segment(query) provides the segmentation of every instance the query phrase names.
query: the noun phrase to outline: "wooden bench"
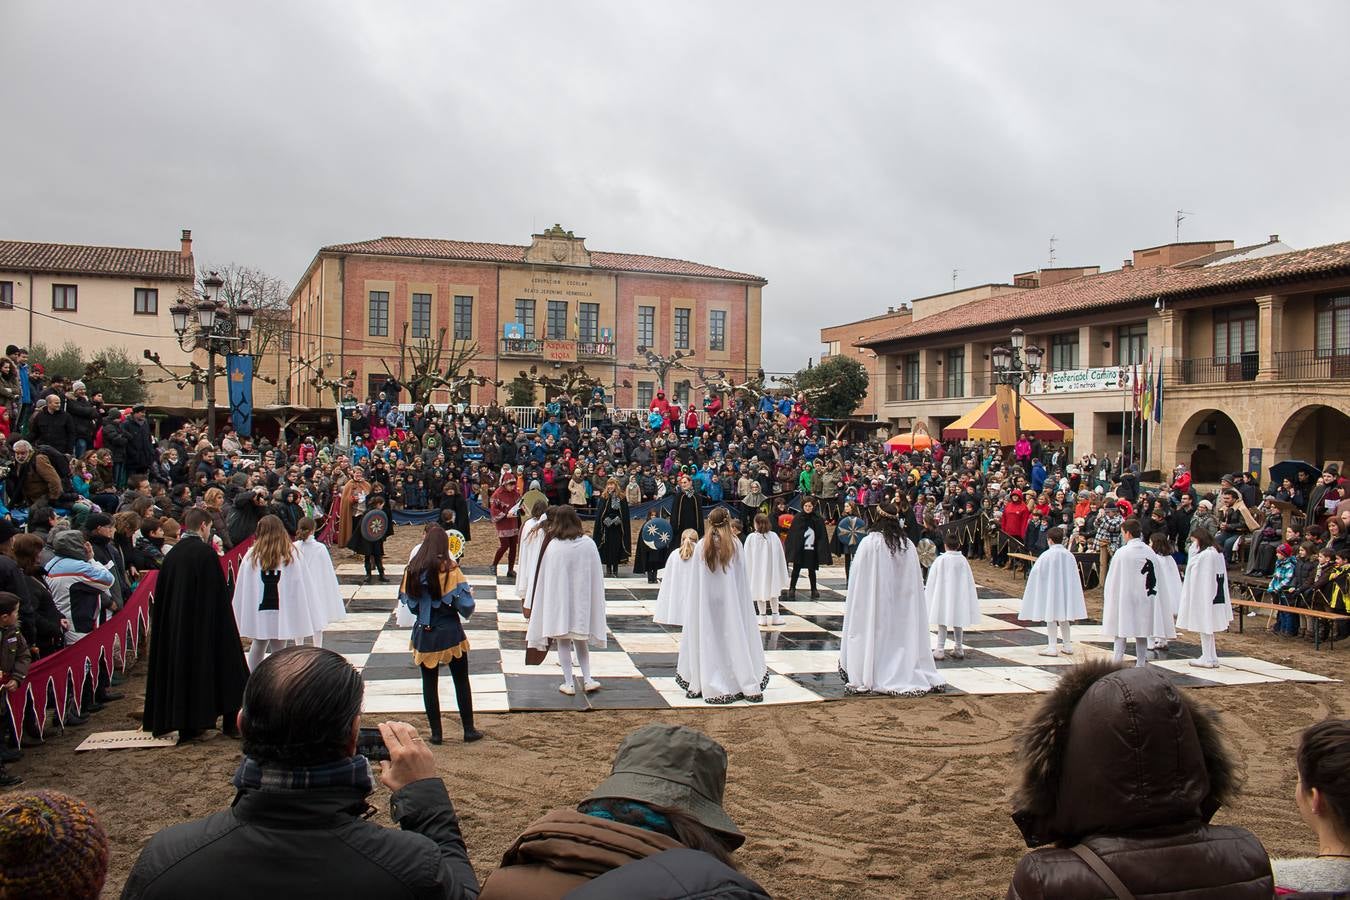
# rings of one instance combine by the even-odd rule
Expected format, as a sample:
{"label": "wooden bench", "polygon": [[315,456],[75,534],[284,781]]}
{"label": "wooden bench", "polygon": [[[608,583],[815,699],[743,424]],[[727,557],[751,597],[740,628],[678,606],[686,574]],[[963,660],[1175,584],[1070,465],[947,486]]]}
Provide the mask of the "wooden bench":
{"label": "wooden bench", "polygon": [[1036,557],[1030,554],[1018,552],[1011,552],[1007,554],[1010,561],[1011,570],[1014,575],[1020,570],[1016,562],[1024,563],[1021,569],[1024,579],[1032,566],[1036,562]]}
{"label": "wooden bench", "polygon": [[1228,579],[1231,591],[1251,602],[1258,602],[1260,597],[1265,593],[1270,583],[1270,579],[1242,574],[1229,574]]}
{"label": "wooden bench", "polygon": [[[1329,621],[1333,623],[1350,619],[1350,615],[1303,607],[1291,606],[1246,599],[1232,598],[1231,603],[1235,609],[1246,608],[1267,610],[1278,613],[1280,612]],[[1314,626],[1313,630],[1315,651],[1320,649],[1320,629]],[[1239,632],[1243,633],[1245,616],[1238,612]],[[1335,627],[1329,631],[1329,644],[1334,651]]]}

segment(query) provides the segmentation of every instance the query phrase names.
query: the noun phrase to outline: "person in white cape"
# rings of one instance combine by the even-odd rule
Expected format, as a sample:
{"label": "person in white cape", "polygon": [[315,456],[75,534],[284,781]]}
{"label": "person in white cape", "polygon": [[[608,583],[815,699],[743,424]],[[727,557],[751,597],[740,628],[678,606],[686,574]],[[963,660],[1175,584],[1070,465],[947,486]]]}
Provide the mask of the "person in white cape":
{"label": "person in white cape", "polygon": [[937,670],[931,650],[924,586],[916,549],[907,539],[894,507],[888,503],[880,504],[871,532],[857,545],[850,568],[838,668],[848,693],[882,693],[897,696],[919,696],[945,688],[945,682]]}
{"label": "person in white cape", "polygon": [[758,624],[780,626],[786,623],[780,612],[780,594],[788,586],[787,565],[782,542],[770,529],[770,522],[767,515],[759,513],[754,518],[754,530],[746,538],[744,543],[745,559],[750,586],[750,595],[758,614]]}
{"label": "person in white cape", "polygon": [[964,629],[979,622],[981,616],[975,582],[968,562],[960,550],[960,538],[954,530],[945,537],[946,552],[937,557],[930,568],[926,585],[926,596],[930,624],[938,626],[936,646],[932,656],[938,660],[944,659],[948,627],[952,629],[954,642],[953,658],[965,659]]}
{"label": "person in white cape", "polygon": [[1147,542],[1157,558],[1156,566],[1159,576],[1159,589],[1164,598],[1167,615],[1164,621],[1165,633],[1162,638],[1150,638],[1148,644],[1151,658],[1157,658],[1168,650],[1170,640],[1176,637],[1175,622],[1180,606],[1182,589],[1182,577],[1176,561],[1172,555],[1175,549],[1166,533],[1161,531],[1152,533]]}
{"label": "person in white cape", "polygon": [[659,624],[683,627],[688,609],[692,604],[692,596],[696,586],[694,550],[700,536],[694,529],[684,529],[678,551],[669,554],[661,574],[661,581],[653,618]]}
{"label": "person in white cape", "polygon": [[[317,525],[313,518],[305,517],[297,522],[296,539],[293,543],[313,597],[326,616],[325,627],[346,618],[347,613],[346,606],[328,548],[314,537]],[[312,635],[312,645],[322,647],[322,629]]]}
{"label": "person in white cape", "polygon": [[545,541],[541,548],[529,597],[531,601],[526,638],[527,646],[537,650],[547,650],[551,640],[556,642],[563,678],[558,691],[570,696],[576,693],[573,671],[573,654],[582,672],[582,687],[588,694],[602,687],[591,675],[589,648],[604,649],[607,632],[603,566],[596,543],[586,535],[575,509],[569,506],[550,507],[544,530]]}
{"label": "person in white cape", "polygon": [[328,621],[325,606],[312,595],[305,570],[279,517],[267,514],[258,522],[255,541],[244,556],[237,573],[232,603],[240,635],[253,640],[247,655],[250,670],[256,667],[268,653],[282,648],[287,640],[298,643],[321,633]]}
{"label": "person in white cape", "polygon": [[1072,655],[1074,651],[1071,636],[1071,623],[1086,618],[1087,613],[1077,560],[1064,545],[1065,531],[1062,526],[1054,526],[1046,534],[1048,547],[1037,559],[1027,576],[1019,617],[1022,621],[1045,621],[1049,647],[1040,651],[1040,655],[1054,657],[1062,653]]}
{"label": "person in white cape", "polygon": [[1197,528],[1190,534],[1190,550],[1176,625],[1178,629],[1199,633],[1201,640],[1201,656],[1190,661],[1191,666],[1211,669],[1219,667],[1215,637],[1216,632],[1226,631],[1233,618],[1226,564],[1207,529]]}
{"label": "person in white cape", "polygon": [[1158,556],[1140,539],[1140,522],[1130,517],[1121,524],[1122,545],[1110,559],[1103,597],[1102,635],[1114,639],[1113,660],[1119,664],[1124,658],[1127,639],[1134,641],[1136,666],[1147,666],[1147,638],[1166,638],[1172,627],[1164,589],[1160,589],[1161,579]]}
{"label": "person in white cape", "polygon": [[702,698],[707,704],[727,704],[743,699],[753,703],[761,702],[769,677],[752,603],[743,549],[731,530],[729,512],[722,506],[708,513],[704,536],[694,548],[694,587],[679,646],[676,681],[690,699]]}
{"label": "person in white cape", "polygon": [[519,540],[519,554],[518,575],[514,587],[515,595],[522,603],[523,608],[530,608],[530,592],[533,587],[541,548],[544,541],[543,527],[547,520],[547,500],[535,500],[532,506],[526,511],[529,517],[522,525]]}

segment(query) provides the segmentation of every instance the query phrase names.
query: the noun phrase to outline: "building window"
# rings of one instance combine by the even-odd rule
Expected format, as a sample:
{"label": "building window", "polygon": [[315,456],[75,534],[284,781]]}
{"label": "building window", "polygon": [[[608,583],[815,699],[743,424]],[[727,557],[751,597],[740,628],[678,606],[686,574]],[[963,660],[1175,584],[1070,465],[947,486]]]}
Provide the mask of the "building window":
{"label": "building window", "polygon": [[368,334],[372,336],[387,336],[389,332],[389,293],[384,291],[370,291],[369,299]]}
{"label": "building window", "polygon": [[636,402],[638,408],[644,410],[649,408],[654,398],[654,383],[650,381],[638,381],[637,386]]}
{"label": "building window", "polygon": [[552,340],[563,340],[567,338],[567,323],[568,301],[548,300],[545,338]]}
{"label": "building window", "polygon": [[1350,354],[1350,294],[1339,296],[1325,297],[1318,299],[1316,307],[1315,344],[1317,357],[1323,358]]}
{"label": "building window", "polygon": [[1079,368],[1079,333],[1075,331],[1052,335],[1050,343],[1050,370],[1054,372],[1072,371]]}
{"label": "building window", "polygon": [[[709,321],[709,351],[726,351],[726,331],[727,313],[723,310],[711,310]],[[838,353],[838,342],[833,342],[834,352]]]}
{"label": "building window", "polygon": [[284,352],[290,352],[292,344],[292,332],[288,330],[284,330],[278,333],[279,349]]}
{"label": "building window", "polygon": [[672,402],[683,409],[687,407],[689,403],[690,391],[691,386],[689,380],[683,380],[674,385],[674,397]]}
{"label": "building window", "polygon": [[53,284],[52,289],[52,310],[57,311],[77,311],[77,285]]}
{"label": "building window", "polygon": [[522,326],[524,340],[532,340],[535,336],[535,299],[516,299],[515,304],[515,322]]}
{"label": "building window", "polygon": [[13,291],[14,283],[11,281],[0,281],[0,308],[13,308]]}
{"label": "building window", "polygon": [[919,368],[920,362],[918,353],[910,353],[903,356],[901,362],[902,386],[902,399],[907,400],[919,400]]}
{"label": "building window", "polygon": [[454,296],[454,312],[453,316],[454,340],[471,340],[473,336],[473,296]]}
{"label": "building window", "polygon": [[945,355],[945,375],[946,389],[945,396],[958,398],[964,396],[964,367],[965,357],[964,348],[948,349]]}
{"label": "building window", "polygon": [[676,308],[674,312],[674,349],[690,349],[690,326],[691,310],[687,308]]}
{"label": "building window", "polygon": [[637,313],[637,346],[655,349],[654,327],[656,311],[655,306],[639,306]]}
{"label": "building window", "polygon": [[599,340],[599,303],[580,302],[579,307],[579,326],[578,341],[593,343]]}
{"label": "building window", "polygon": [[1257,310],[1251,307],[1230,307],[1213,310],[1214,328],[1213,355],[1217,363],[1240,362],[1244,355],[1257,353]]}
{"label": "building window", "polygon": [[134,288],[134,313],[141,315],[157,315],[158,309],[158,289]]}
{"label": "building window", "polygon": [[193,384],[193,402],[202,402],[204,399],[204,385],[199,382]]}
{"label": "building window", "polygon": [[416,338],[430,338],[431,332],[432,295],[428,293],[413,293],[411,299],[411,337]]}
{"label": "building window", "polygon": [[1117,328],[1117,364],[1122,366],[1129,365],[1143,365],[1147,363],[1148,331],[1146,322],[1128,325],[1122,325]]}

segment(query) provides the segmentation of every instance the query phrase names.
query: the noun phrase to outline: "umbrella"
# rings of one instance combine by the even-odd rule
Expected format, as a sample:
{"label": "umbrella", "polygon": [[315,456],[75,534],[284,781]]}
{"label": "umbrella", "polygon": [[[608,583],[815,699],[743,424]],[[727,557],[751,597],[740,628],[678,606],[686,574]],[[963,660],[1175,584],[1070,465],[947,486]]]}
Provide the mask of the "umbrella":
{"label": "umbrella", "polygon": [[916,433],[912,431],[898,434],[887,440],[886,447],[890,452],[907,452],[913,450],[929,449],[933,446],[934,442],[931,436],[925,433]]}
{"label": "umbrella", "polygon": [[1322,470],[1302,460],[1285,460],[1269,467],[1269,473],[1272,483],[1278,485],[1285,477],[1296,483],[1299,472],[1306,471],[1310,473],[1311,481],[1321,477]]}

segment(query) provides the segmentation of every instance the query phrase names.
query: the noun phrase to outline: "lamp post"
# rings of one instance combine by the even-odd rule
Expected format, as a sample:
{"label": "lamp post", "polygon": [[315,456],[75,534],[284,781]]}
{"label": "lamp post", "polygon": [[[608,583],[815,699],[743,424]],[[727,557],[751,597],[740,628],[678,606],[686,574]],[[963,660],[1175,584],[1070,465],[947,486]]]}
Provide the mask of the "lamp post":
{"label": "lamp post", "polygon": [[1020,390],[1023,382],[1030,382],[1040,370],[1044,352],[1042,348],[1025,345],[1025,334],[1021,328],[1014,328],[1010,334],[1010,345],[994,347],[991,352],[995,379],[1000,384],[1010,385],[1014,392],[1013,418],[1015,434],[1020,438]]}
{"label": "lamp post", "polygon": [[[205,377],[205,392],[208,439],[214,444],[217,436],[215,414],[216,354],[229,352],[235,344],[241,349],[245,346],[252,327],[255,310],[246,302],[233,309],[219,301],[220,290],[224,282],[213,270],[202,281],[202,295],[191,308],[181,300],[169,310],[180,348],[189,352],[198,349],[206,349],[208,362]],[[190,320],[195,312],[196,330],[192,329]]]}

